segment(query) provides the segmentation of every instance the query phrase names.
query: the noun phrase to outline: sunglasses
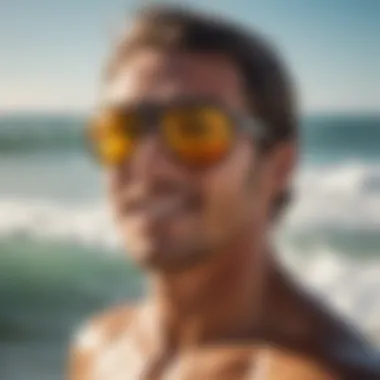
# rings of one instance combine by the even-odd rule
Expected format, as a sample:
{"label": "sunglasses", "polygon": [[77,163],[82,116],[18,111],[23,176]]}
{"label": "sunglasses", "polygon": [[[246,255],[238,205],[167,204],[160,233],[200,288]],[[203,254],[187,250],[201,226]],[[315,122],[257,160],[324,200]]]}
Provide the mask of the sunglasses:
{"label": "sunglasses", "polygon": [[225,107],[212,102],[186,101],[168,105],[143,104],[133,107],[110,107],[105,109],[93,119],[89,126],[87,136],[91,151],[102,165],[110,167],[119,165],[131,159],[146,135],[151,132],[156,133],[166,151],[178,162],[191,168],[202,169],[215,165],[222,161],[232,149],[238,133],[248,134],[255,142],[259,143],[268,137],[266,132],[258,121],[250,117],[232,112]]}

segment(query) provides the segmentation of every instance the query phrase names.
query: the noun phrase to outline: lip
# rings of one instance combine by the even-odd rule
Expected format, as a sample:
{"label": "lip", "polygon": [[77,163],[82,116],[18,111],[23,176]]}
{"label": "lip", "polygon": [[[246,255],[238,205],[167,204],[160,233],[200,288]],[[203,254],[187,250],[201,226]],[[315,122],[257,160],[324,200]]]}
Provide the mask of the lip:
{"label": "lip", "polygon": [[124,202],[121,206],[122,213],[126,217],[143,216],[148,218],[161,220],[197,210],[200,204],[199,199],[195,197],[174,195],[172,196],[168,196],[156,198],[135,200],[130,202]]}
{"label": "lip", "polygon": [[142,200],[124,204],[122,207],[123,212],[125,215],[129,215],[144,214],[149,215],[172,214],[177,210],[181,210],[186,208],[186,203],[183,199],[179,198],[172,199],[166,198],[161,199],[149,200]]}

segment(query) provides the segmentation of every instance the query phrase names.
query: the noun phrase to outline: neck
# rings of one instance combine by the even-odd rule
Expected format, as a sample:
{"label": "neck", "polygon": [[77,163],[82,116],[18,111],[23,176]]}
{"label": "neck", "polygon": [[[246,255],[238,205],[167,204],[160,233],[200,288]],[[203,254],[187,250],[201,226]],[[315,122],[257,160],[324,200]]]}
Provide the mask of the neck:
{"label": "neck", "polygon": [[216,258],[200,268],[194,269],[185,273],[156,275],[152,280],[153,289],[152,293],[153,297],[152,303],[159,325],[156,330],[161,332],[160,336],[165,345],[174,347],[194,345],[217,339],[221,340],[241,337],[258,326],[263,307],[263,299],[266,275],[268,267],[266,247],[263,242],[253,237],[252,233],[233,245],[233,249],[227,249],[214,257]]}

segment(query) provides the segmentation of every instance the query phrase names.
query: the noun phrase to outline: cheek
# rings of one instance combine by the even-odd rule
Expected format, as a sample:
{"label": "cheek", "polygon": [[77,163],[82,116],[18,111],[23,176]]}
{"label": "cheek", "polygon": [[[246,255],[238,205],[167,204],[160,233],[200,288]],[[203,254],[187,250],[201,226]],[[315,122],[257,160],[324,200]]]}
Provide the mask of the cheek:
{"label": "cheek", "polygon": [[241,149],[225,164],[208,174],[202,181],[203,193],[207,199],[205,200],[207,205],[206,210],[207,223],[212,229],[226,230],[239,223],[249,214],[251,207],[252,194],[248,182],[251,166],[251,156],[250,151]]}
{"label": "cheek", "polygon": [[229,205],[235,204],[241,201],[242,189],[243,182],[241,178],[236,175],[227,179],[220,173],[215,173],[206,183],[208,199],[208,203],[211,209],[212,209],[216,212],[222,212],[229,209]]}
{"label": "cheek", "polygon": [[125,188],[126,184],[121,173],[116,170],[110,170],[104,173],[104,179],[105,189],[112,208],[117,208],[118,201],[124,188]]}

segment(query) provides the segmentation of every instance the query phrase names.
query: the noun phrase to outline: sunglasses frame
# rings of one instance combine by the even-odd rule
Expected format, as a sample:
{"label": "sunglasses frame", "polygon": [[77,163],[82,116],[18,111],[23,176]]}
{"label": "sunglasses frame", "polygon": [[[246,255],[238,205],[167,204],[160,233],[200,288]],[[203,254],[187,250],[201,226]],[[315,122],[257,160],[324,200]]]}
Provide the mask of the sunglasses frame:
{"label": "sunglasses frame", "polygon": [[[137,112],[141,120],[144,127],[143,134],[147,135],[152,133],[156,133],[161,142],[166,154],[181,165],[194,169],[198,169],[205,170],[210,167],[214,167],[226,160],[233,150],[234,146],[237,141],[237,137],[240,133],[245,134],[261,143],[269,142],[270,138],[269,132],[260,121],[260,120],[251,116],[234,111],[225,105],[212,99],[202,98],[184,98],[163,104],[159,104],[151,102],[146,102],[128,106],[124,105],[112,105],[105,108],[106,111],[122,117],[130,112]],[[202,166],[194,165],[189,164],[183,157],[172,149],[166,140],[161,121],[164,113],[171,109],[174,110],[183,108],[189,110],[193,108],[205,107],[209,107],[220,110],[229,121],[230,129],[232,138],[224,155],[220,159],[213,163]],[[102,165],[108,166],[108,164],[104,164],[96,151],[93,141],[94,139],[92,135],[97,118],[96,117],[91,120],[89,125],[86,130],[86,135],[87,147],[90,151],[91,155]],[[129,157],[124,160],[128,161]]]}

